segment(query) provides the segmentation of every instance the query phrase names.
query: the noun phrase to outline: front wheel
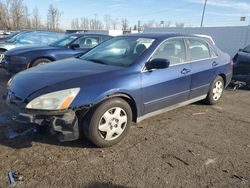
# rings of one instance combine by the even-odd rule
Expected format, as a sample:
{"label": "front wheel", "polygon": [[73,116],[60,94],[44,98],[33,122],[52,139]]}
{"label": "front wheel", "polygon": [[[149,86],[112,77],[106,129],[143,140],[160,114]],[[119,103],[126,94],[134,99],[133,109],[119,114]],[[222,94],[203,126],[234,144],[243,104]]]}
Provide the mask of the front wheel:
{"label": "front wheel", "polygon": [[46,64],[51,62],[52,61],[46,58],[39,58],[41,59],[37,59],[32,65],[32,67],[39,66]]}
{"label": "front wheel", "polygon": [[221,99],[224,89],[224,81],[222,77],[221,76],[217,76],[214,80],[211,85],[206,99],[205,100],[206,103],[211,105],[215,104]]}
{"label": "front wheel", "polygon": [[83,126],[85,136],[98,147],[108,147],[113,145],[121,141],[127,134],[129,130],[132,119],[132,112],[130,107],[128,103],[124,100],[120,98],[114,98],[103,102],[99,105],[91,112],[87,116]]}

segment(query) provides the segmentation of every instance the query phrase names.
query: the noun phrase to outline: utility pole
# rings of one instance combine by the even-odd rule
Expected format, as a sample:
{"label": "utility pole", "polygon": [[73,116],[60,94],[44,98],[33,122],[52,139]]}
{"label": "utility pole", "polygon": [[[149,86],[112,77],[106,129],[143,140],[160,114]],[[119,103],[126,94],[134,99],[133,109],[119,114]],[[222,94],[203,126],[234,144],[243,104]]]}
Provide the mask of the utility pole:
{"label": "utility pole", "polygon": [[206,8],[207,2],[207,0],[205,0],[203,10],[201,21],[201,23],[200,27],[203,27],[203,22]]}

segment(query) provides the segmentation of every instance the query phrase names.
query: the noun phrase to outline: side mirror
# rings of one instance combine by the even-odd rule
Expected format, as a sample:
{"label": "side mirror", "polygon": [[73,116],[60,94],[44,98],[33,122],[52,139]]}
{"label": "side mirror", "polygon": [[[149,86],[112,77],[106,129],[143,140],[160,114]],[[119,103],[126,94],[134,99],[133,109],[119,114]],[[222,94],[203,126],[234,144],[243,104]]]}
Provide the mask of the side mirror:
{"label": "side mirror", "polygon": [[75,49],[80,48],[80,45],[78,44],[72,44],[69,46],[71,49]]}
{"label": "side mirror", "polygon": [[165,59],[157,58],[152,60],[146,64],[146,68],[147,70],[158,69],[164,69],[169,67],[170,63],[171,62],[167,59]]}

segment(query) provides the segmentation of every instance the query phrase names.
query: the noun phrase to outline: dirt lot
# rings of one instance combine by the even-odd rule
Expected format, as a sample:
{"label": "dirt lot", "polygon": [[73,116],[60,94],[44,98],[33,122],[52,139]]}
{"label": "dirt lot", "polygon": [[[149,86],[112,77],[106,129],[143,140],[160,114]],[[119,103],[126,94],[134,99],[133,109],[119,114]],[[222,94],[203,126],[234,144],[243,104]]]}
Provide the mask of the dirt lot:
{"label": "dirt lot", "polygon": [[[7,126],[15,128],[24,126],[17,126],[6,118],[7,111],[1,99],[0,104],[0,188],[9,186],[7,175],[9,169],[23,177],[23,181],[16,183],[17,187],[193,187],[202,187],[206,188],[219,187],[250,187],[250,91],[244,90],[226,91],[222,100],[218,105],[208,106],[197,103],[157,116],[132,127],[129,136],[121,143],[111,148],[104,149],[96,148],[86,140],[66,143],[60,143],[52,137],[35,133],[13,139],[6,139],[4,135]],[[0,74],[0,96],[4,93],[8,76],[1,69]]]}

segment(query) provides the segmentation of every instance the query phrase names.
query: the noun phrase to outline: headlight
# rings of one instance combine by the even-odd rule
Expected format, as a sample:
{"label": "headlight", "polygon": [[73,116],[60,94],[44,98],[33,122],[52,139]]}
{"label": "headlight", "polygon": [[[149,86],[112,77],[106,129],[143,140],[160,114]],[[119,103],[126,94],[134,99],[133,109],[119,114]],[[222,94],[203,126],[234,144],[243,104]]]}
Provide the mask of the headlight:
{"label": "headlight", "polygon": [[28,109],[47,110],[60,110],[67,109],[80,91],[80,88],[75,88],[71,89],[68,89],[46,94],[36,98],[27,104],[26,108]]}
{"label": "headlight", "polygon": [[12,82],[12,78],[8,80],[10,81],[7,82],[7,87],[9,88],[11,86]]}
{"label": "headlight", "polygon": [[26,59],[26,57],[18,56],[10,56],[10,61],[15,62],[24,62]]}

